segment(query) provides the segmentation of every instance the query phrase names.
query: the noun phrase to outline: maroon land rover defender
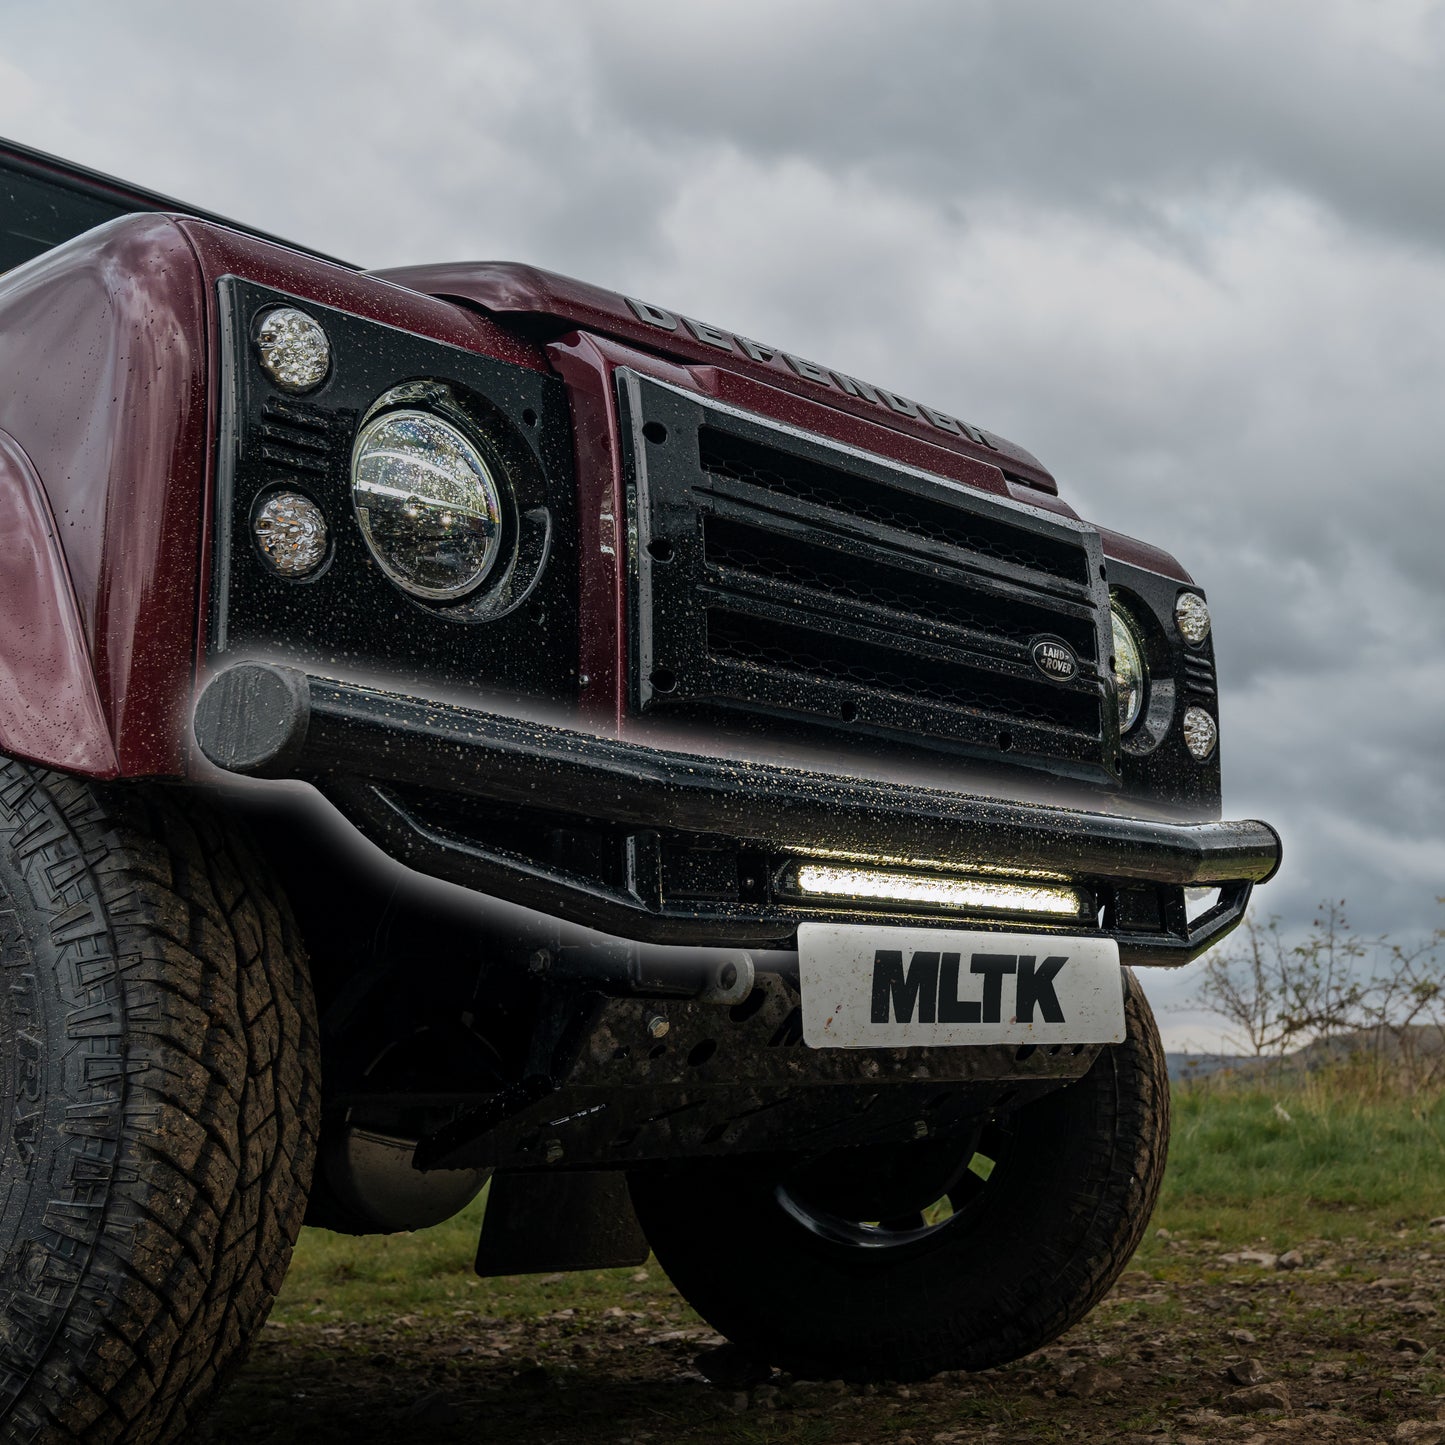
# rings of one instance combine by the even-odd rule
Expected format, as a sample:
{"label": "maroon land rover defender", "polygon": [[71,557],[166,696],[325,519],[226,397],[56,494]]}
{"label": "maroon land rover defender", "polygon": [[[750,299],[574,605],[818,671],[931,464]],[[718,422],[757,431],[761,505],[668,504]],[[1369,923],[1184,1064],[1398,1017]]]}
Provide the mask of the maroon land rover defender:
{"label": "maroon land rover defender", "polygon": [[1184,964],[1232,928],[1281,853],[1265,823],[1220,821],[1215,667],[1204,595],[1163,552],[1080,521],[1032,455],[960,417],[705,321],[521,265],[467,264],[367,273],[13,145],[0,153],[0,1435],[12,1440],[175,1440],[228,1376],[277,1293],[302,1220],[362,1234],[419,1228],[455,1214],[490,1186],[477,1263],[482,1274],[597,1267],[657,1256],[686,1299],[745,1351],[804,1375],[914,1377],[1006,1361],[1055,1337],[1108,1290],[1145,1228],[1165,1161],[1168,1097],[1158,1033],[1130,968]]}

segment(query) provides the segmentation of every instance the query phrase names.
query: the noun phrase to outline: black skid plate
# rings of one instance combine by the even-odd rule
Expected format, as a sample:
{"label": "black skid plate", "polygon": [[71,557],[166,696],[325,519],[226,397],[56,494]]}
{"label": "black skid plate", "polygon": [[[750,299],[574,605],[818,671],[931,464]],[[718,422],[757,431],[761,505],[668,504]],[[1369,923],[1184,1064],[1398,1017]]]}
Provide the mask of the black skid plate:
{"label": "black skid plate", "polygon": [[760,975],[752,994],[737,1006],[578,995],[571,1003],[575,1025],[550,1077],[538,1073],[500,1092],[420,1143],[416,1163],[424,1169],[486,1167],[507,1170],[619,1167],[647,1161],[746,1153],[819,1152],[846,1146],[903,1142],[959,1131],[979,1115],[1051,1090],[1087,1072],[1099,1046],[984,1046],[882,1050],[812,1050],[803,1044],[797,987],[780,975]]}

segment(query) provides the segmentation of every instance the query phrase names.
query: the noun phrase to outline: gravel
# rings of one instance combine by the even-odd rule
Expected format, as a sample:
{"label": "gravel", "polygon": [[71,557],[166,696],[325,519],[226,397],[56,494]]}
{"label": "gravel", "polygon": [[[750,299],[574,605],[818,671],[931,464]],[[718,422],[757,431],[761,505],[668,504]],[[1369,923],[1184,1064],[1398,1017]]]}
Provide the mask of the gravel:
{"label": "gravel", "polygon": [[[671,1292],[655,1292],[624,1311],[588,1276],[589,1290],[555,1286],[557,1309],[531,1318],[507,1318],[501,1305],[356,1323],[319,1313],[315,1322],[264,1329],[248,1364],[197,1438],[199,1445],[352,1445],[505,1440],[520,1445],[669,1445],[679,1442],[822,1442],[1017,1445],[1083,1440],[1129,1440],[1157,1445],[1300,1440],[1312,1445],[1386,1445],[1393,1441],[1445,1445],[1438,1300],[1445,1294],[1445,1237],[1422,1223],[1385,1242],[1302,1240],[1282,1255],[1170,1237],[1151,1268],[1131,1267],[1099,1309],[1055,1345],[1003,1368],[900,1386],[793,1380],[722,1341]],[[1294,1267],[1272,1267],[1292,1252],[1301,1259]],[[475,1290],[467,1303],[486,1304],[490,1296]]]}

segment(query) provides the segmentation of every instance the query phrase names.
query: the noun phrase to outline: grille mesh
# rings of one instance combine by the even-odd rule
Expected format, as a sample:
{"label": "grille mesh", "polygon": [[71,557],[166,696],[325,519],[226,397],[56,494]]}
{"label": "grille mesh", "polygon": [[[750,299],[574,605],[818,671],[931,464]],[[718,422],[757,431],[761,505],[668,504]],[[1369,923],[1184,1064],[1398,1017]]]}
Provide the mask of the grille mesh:
{"label": "grille mesh", "polygon": [[1019,643],[1049,631],[1064,637],[1081,657],[1093,659],[1097,651],[1093,618],[1063,617],[1046,607],[966,589],[942,568],[926,570],[916,558],[872,559],[810,543],[805,538],[769,532],[765,526],[710,515],[703,520],[706,562],[724,578],[729,572],[740,577],[764,578],[863,608],[914,619],[928,617],[941,627],[954,627],[982,636],[999,636]]}
{"label": "grille mesh", "polygon": [[969,709],[1006,718],[1030,720],[1064,728],[1090,726],[1092,708],[1088,697],[1068,695],[1046,683],[1002,686],[985,671],[943,663],[847,638],[833,638],[824,633],[711,608],[708,613],[708,638],[713,655],[778,668],[808,678],[825,678],[865,691],[886,692],[905,700],[922,699],[951,708]]}
{"label": "grille mesh", "polygon": [[743,482],[873,525],[942,542],[975,554],[1053,576],[1086,582],[1086,560],[1076,548],[1049,545],[1042,537],[1025,540],[1005,527],[989,526],[986,520],[961,509],[912,497],[907,502],[841,470],[773,452],[707,427],[699,435],[700,464],[711,475]]}

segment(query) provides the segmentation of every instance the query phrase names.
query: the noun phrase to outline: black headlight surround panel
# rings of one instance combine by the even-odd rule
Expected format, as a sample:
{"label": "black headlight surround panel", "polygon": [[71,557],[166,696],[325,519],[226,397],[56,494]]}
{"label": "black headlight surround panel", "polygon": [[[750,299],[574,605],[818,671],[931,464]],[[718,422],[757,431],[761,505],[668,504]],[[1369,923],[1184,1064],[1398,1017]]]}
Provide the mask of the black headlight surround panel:
{"label": "black headlight surround panel", "polygon": [[[560,701],[575,699],[577,646],[575,493],[570,422],[564,386],[554,378],[230,276],[218,283],[222,367],[208,644],[211,658],[261,657],[300,664],[330,675],[382,678],[397,686],[442,687]],[[358,527],[351,502],[350,460],[359,423],[381,396],[411,381],[444,386],[507,490],[502,558],[476,591],[455,603],[427,603],[395,586],[376,564]],[[278,576],[257,551],[251,523],[258,498],[291,489],[309,496],[325,514],[330,540],[327,562],[314,576],[299,580]],[[281,390],[261,369],[252,341],[258,315],[276,305],[296,306],[322,324],[331,346],[331,369],[321,385],[299,397]]]}
{"label": "black headlight surround panel", "polygon": [[1138,625],[1143,654],[1148,670],[1145,703],[1138,723],[1121,740],[1123,793],[1177,805],[1196,816],[1218,817],[1222,801],[1220,746],[1202,763],[1190,755],[1184,742],[1182,722],[1185,709],[1193,704],[1203,707],[1219,722],[1212,633],[1198,646],[1188,644],[1179,632],[1173,611],[1180,592],[1202,593],[1202,589],[1181,584],[1178,580],[1110,558],[1106,567],[1111,596]]}

